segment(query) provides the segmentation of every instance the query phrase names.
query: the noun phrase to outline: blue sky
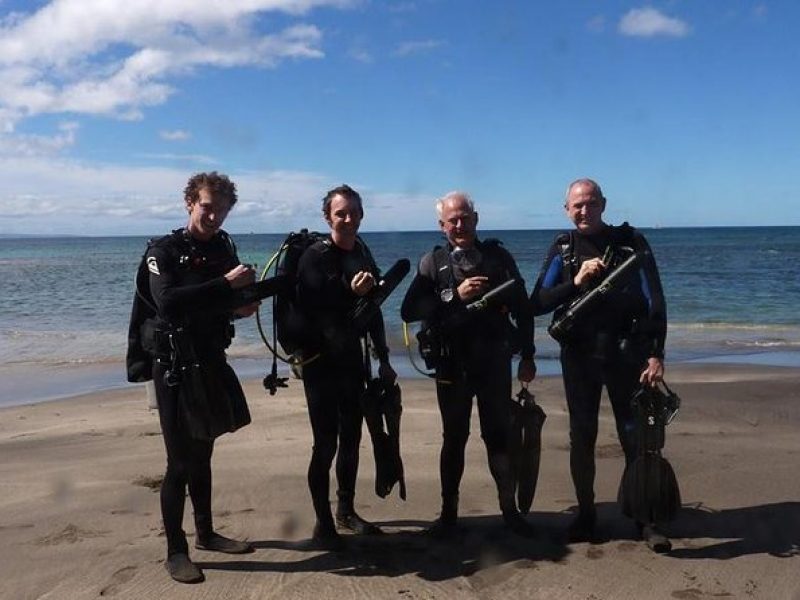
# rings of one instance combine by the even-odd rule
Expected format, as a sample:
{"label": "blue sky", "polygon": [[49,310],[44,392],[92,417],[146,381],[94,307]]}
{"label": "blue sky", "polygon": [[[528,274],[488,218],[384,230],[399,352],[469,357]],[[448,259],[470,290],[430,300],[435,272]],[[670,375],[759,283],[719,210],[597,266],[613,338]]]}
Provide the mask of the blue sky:
{"label": "blue sky", "polygon": [[211,169],[228,173],[239,186],[240,203],[225,223],[231,232],[280,232],[301,227],[322,228],[318,202],[326,189],[346,181],[361,191],[366,203],[365,231],[435,228],[434,199],[453,188],[469,191],[477,204],[483,228],[555,228],[568,226],[562,208],[565,184],[582,175],[599,180],[609,200],[606,221],[646,226],[739,225],[800,225],[800,202],[795,198],[791,175],[800,172],[800,44],[796,35],[800,4],[793,1],[696,0],[645,2],[583,0],[556,2],[449,0],[125,0],[71,0],[0,3],[0,233],[157,234],[184,223],[180,192],[190,174]]}

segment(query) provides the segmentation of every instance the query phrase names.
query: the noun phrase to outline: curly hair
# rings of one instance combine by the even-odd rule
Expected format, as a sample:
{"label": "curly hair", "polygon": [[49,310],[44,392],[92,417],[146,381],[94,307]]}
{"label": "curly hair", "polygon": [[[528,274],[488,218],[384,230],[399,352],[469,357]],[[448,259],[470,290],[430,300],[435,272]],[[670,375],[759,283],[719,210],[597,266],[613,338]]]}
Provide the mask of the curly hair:
{"label": "curly hair", "polygon": [[206,173],[198,173],[192,176],[188,181],[184,191],[184,199],[187,205],[190,206],[199,200],[199,193],[201,189],[206,189],[214,195],[218,195],[228,199],[230,208],[234,205],[238,198],[235,184],[231,181],[227,175],[221,174],[214,171]]}
{"label": "curly hair", "polygon": [[326,219],[330,219],[330,213],[332,200],[335,196],[339,195],[350,201],[354,201],[358,204],[360,215],[363,218],[364,213],[362,199],[358,192],[357,192],[347,184],[343,184],[328,191],[322,201],[322,211]]}

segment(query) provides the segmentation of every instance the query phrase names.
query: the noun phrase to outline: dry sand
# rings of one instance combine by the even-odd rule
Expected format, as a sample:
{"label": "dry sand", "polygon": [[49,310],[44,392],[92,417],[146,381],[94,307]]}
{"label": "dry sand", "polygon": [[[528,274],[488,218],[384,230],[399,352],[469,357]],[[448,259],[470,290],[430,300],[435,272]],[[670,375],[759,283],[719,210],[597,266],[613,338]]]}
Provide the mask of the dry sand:
{"label": "dry sand", "polygon": [[[676,468],[685,506],[671,528],[675,547],[669,555],[655,555],[634,539],[634,526],[620,514],[614,501],[623,463],[606,402],[601,417],[596,487],[603,540],[598,543],[566,544],[564,532],[574,500],[568,473],[567,421],[560,378],[538,379],[533,388],[546,412],[541,476],[530,521],[542,532],[537,540],[518,539],[503,530],[476,420],[468,447],[467,468],[461,491],[464,534],[456,543],[434,542],[419,532],[437,515],[439,501],[438,466],[440,423],[430,381],[404,381],[403,453],[408,481],[408,500],[378,498],[372,490],[374,468],[365,435],[356,505],[362,515],[381,524],[388,534],[377,538],[349,538],[349,550],[337,553],[312,550],[307,542],[314,521],[305,479],[311,437],[300,383],[269,398],[255,381],[245,385],[255,422],[241,431],[218,439],[214,459],[214,514],[218,531],[253,541],[257,552],[239,557],[196,551],[191,554],[205,571],[206,583],[190,586],[173,583],[162,566],[165,544],[161,527],[157,489],[165,461],[156,415],[147,409],[143,389],[135,388],[0,410],[0,597],[5,599],[150,598],[396,598],[402,600],[444,598],[710,599],[733,598],[800,599],[800,373],[791,369],[740,366],[682,365],[669,369],[669,381],[683,399],[683,409],[668,431],[666,454]],[[193,528],[188,507],[185,528],[191,537]]]}

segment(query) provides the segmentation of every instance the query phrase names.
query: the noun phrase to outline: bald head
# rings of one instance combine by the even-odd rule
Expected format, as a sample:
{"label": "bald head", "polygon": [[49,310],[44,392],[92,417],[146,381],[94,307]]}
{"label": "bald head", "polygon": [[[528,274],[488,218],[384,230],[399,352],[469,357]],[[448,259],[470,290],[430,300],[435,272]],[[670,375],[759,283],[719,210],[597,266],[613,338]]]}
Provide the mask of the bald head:
{"label": "bald head", "polygon": [[568,201],[570,193],[574,187],[580,186],[598,198],[605,200],[600,185],[595,181],[589,178],[580,178],[570,183],[566,190],[565,199],[565,206]]}
{"label": "bald head", "polygon": [[602,219],[606,204],[606,200],[599,185],[594,180],[583,178],[574,181],[567,188],[565,207],[567,214],[579,233],[590,235],[597,233],[602,230],[605,225]]}

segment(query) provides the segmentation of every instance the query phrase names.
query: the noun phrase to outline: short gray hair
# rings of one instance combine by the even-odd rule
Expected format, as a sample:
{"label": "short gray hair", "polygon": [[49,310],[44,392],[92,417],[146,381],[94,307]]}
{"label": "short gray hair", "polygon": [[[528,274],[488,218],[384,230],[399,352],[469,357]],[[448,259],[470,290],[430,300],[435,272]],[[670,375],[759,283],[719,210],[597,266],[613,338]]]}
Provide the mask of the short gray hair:
{"label": "short gray hair", "polygon": [[600,185],[595,181],[589,178],[579,178],[569,184],[565,193],[565,206],[568,202],[570,193],[573,188],[578,185],[587,185],[593,188],[595,197],[602,200],[605,200]]}
{"label": "short gray hair", "polygon": [[462,191],[454,190],[437,199],[435,206],[438,219],[441,220],[443,213],[444,204],[450,201],[459,199],[464,201],[471,213],[475,213],[474,203],[468,194]]}

